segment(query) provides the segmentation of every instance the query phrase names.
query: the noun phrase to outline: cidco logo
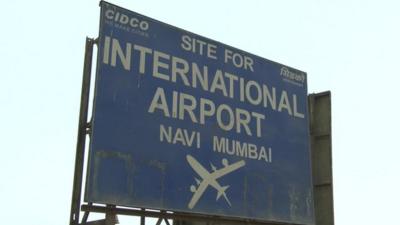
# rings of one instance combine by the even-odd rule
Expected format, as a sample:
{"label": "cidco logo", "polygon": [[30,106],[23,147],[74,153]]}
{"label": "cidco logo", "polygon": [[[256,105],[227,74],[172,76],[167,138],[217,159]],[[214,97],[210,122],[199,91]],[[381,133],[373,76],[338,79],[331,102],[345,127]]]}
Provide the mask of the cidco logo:
{"label": "cidco logo", "polygon": [[110,20],[112,20],[123,25],[128,25],[133,28],[138,28],[143,31],[145,31],[149,29],[149,25],[147,21],[141,20],[140,20],[137,18],[133,17],[129,17],[128,15],[110,9],[105,12],[105,17]]}

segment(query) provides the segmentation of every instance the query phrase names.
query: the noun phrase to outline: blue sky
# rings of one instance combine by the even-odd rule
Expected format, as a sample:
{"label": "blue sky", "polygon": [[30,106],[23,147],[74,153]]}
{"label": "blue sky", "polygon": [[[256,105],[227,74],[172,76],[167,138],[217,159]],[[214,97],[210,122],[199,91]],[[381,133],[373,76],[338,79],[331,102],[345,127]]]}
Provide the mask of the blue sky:
{"label": "blue sky", "polygon": [[[142,14],[255,54],[308,72],[309,93],[332,90],[334,199],[336,224],[388,224],[397,221],[400,184],[400,149],[398,139],[400,123],[399,85],[400,73],[397,67],[400,56],[400,2],[387,0],[377,1],[338,0],[334,1],[258,1],[254,0],[244,1],[177,1],[141,1],[111,1],[111,2]],[[1,107],[0,116],[0,150],[0,196],[3,202],[1,207],[3,224],[23,223],[36,224],[68,224],[77,131],[85,36],[96,37],[98,33],[99,15],[98,1],[38,1],[6,1],[2,3],[0,47],[0,101]]]}

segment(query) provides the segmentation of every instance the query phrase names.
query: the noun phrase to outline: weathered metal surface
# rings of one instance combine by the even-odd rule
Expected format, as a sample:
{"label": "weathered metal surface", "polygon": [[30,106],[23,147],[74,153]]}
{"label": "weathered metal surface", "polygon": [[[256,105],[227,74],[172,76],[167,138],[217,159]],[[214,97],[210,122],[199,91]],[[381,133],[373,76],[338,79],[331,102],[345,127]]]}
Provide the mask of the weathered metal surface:
{"label": "weathered metal surface", "polygon": [[92,62],[92,56],[93,50],[94,40],[90,38],[86,38],[85,52],[81,94],[80,110],[77,141],[75,160],[74,176],[73,185],[73,190],[71,204],[70,221],[70,225],[78,225],[79,223],[80,208],[81,200],[83,171],[85,150],[86,137],[88,128],[88,108],[90,87],[90,83]]}
{"label": "weathered metal surface", "polygon": [[314,197],[314,204],[316,221],[316,225],[334,225],[333,189],[332,168],[332,146],[331,123],[331,92],[323,92],[321,93],[309,95],[310,130],[311,136],[312,167],[313,171]]}
{"label": "weathered metal surface", "polygon": [[160,22],[105,2],[101,2],[101,18],[93,120],[85,201],[91,202],[143,208],[150,208],[180,212],[288,223],[313,224],[313,202],[309,145],[309,136],[307,106],[307,82],[305,73]]}

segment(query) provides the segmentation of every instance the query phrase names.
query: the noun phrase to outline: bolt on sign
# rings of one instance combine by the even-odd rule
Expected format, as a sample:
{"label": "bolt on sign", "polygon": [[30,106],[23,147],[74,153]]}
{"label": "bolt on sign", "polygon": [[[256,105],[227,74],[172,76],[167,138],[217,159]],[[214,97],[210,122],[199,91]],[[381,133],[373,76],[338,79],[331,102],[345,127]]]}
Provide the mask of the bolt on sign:
{"label": "bolt on sign", "polygon": [[307,104],[307,84],[306,73],[164,23],[105,2],[101,2],[101,14],[92,128],[85,201],[90,202],[220,216],[224,217],[296,224],[314,224],[313,193],[311,177]]}

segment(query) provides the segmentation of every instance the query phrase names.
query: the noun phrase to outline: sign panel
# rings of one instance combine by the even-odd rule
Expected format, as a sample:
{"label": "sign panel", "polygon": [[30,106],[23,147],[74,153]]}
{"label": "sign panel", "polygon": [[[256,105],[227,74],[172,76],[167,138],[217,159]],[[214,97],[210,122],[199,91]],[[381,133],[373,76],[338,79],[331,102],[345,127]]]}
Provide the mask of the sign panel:
{"label": "sign panel", "polygon": [[278,222],[304,224],[314,224],[313,200],[310,163],[307,103],[307,80],[304,72],[265,59],[232,47],[163,23],[105,2],[101,2],[101,17],[93,119],[85,200],[89,202],[113,204],[122,206],[139,207]]}

